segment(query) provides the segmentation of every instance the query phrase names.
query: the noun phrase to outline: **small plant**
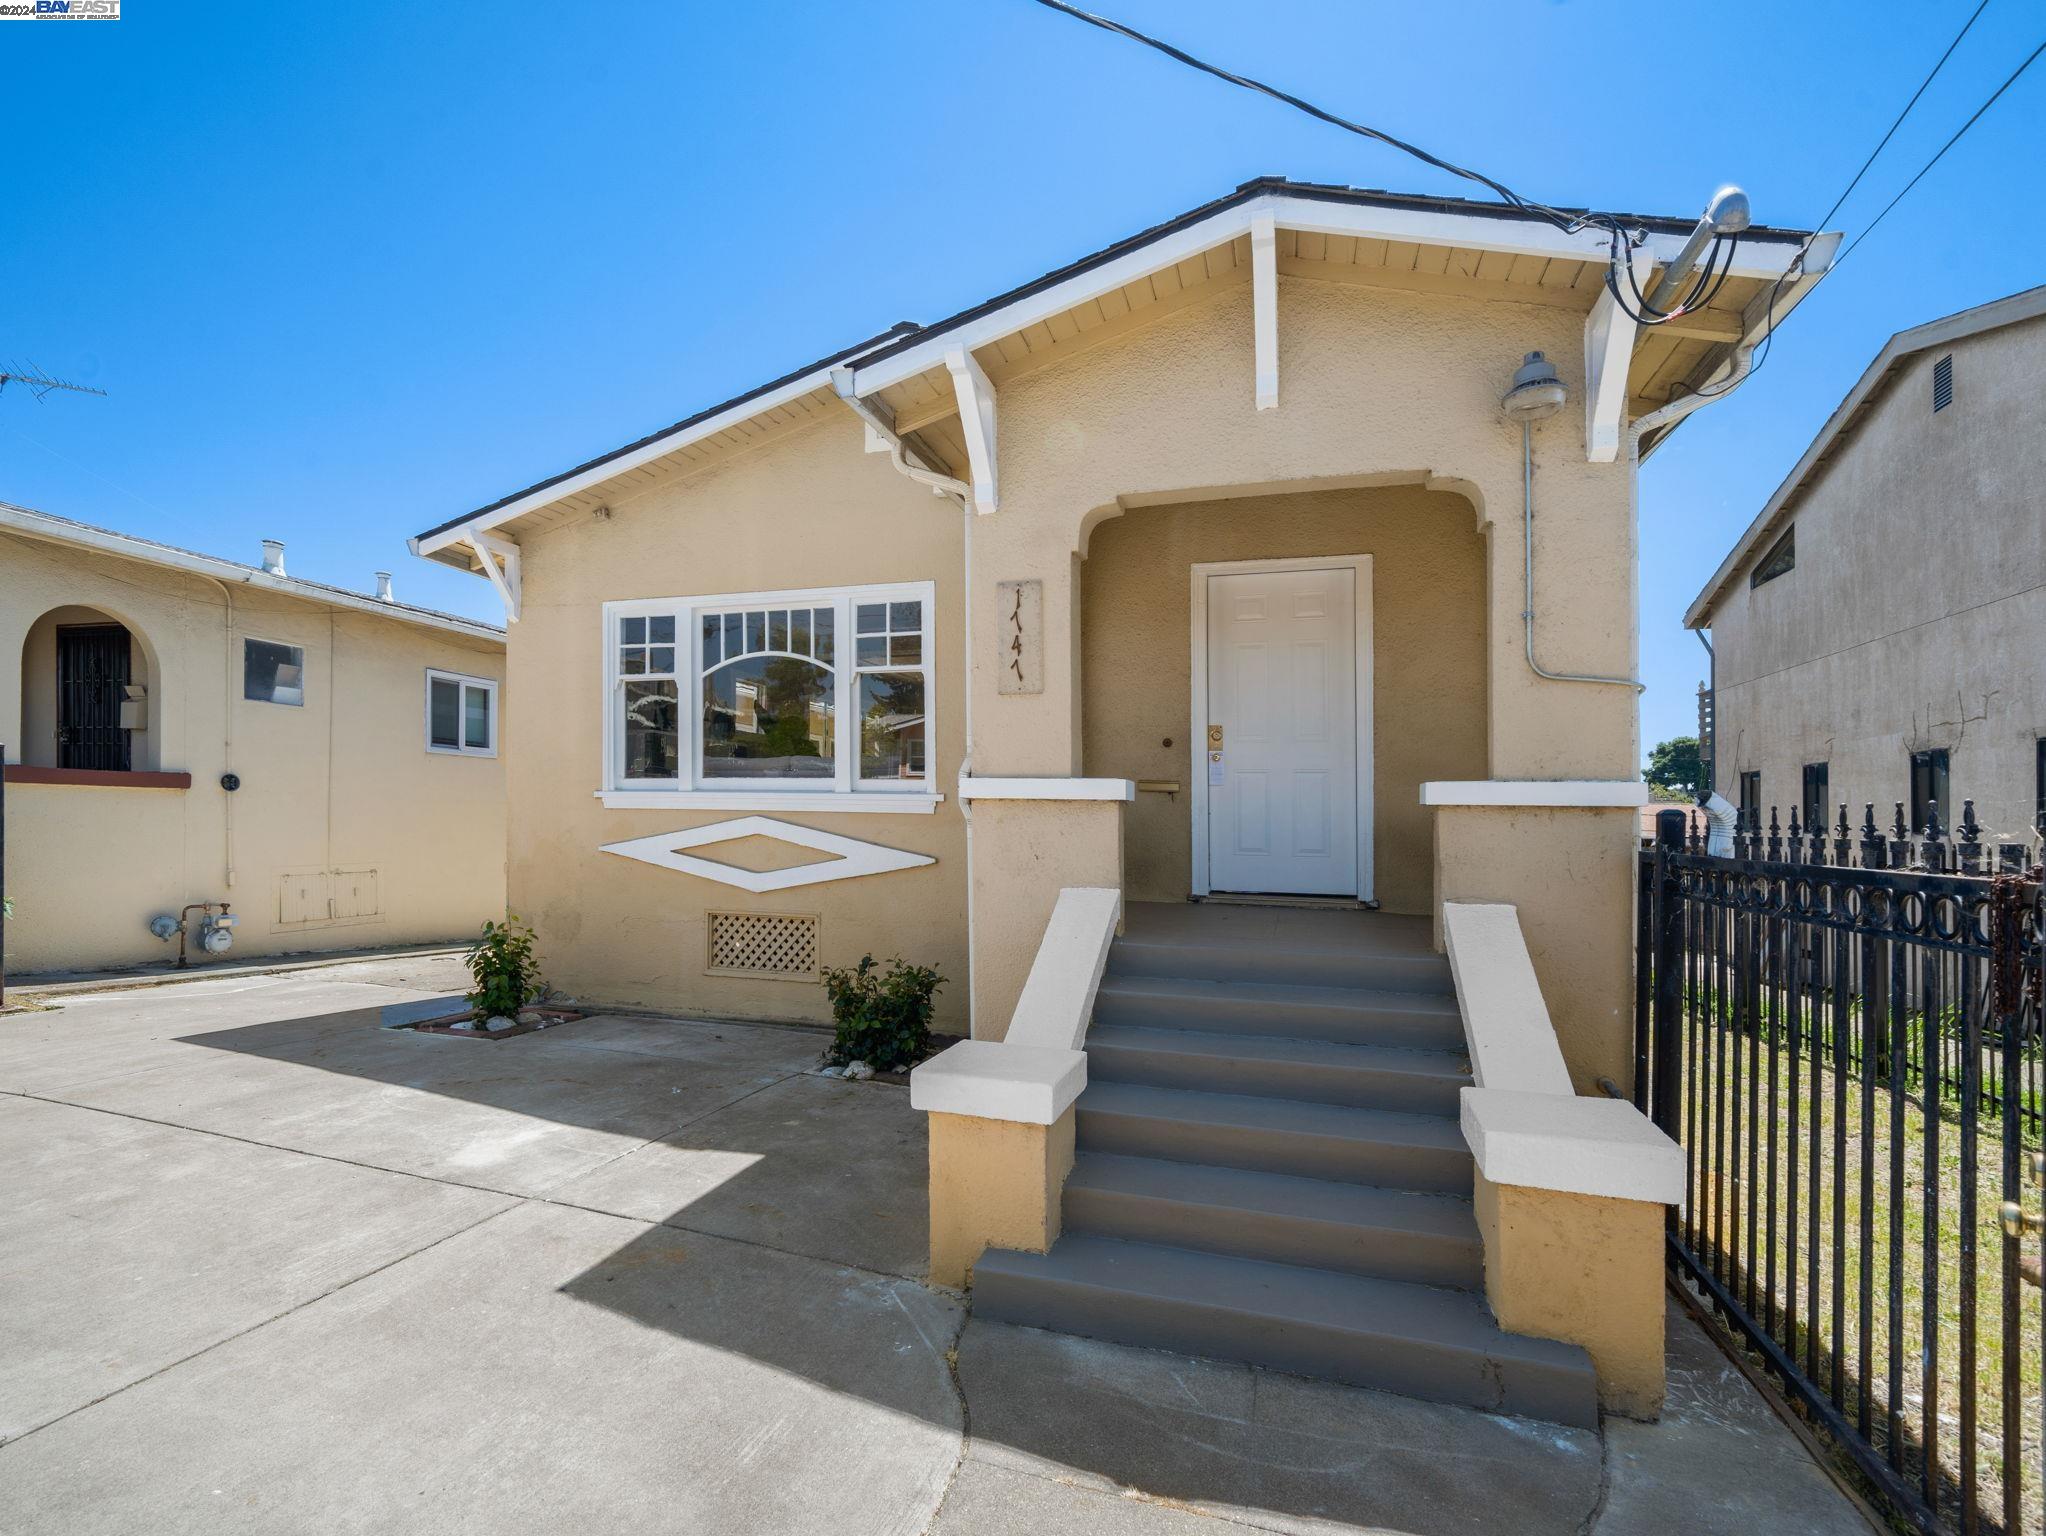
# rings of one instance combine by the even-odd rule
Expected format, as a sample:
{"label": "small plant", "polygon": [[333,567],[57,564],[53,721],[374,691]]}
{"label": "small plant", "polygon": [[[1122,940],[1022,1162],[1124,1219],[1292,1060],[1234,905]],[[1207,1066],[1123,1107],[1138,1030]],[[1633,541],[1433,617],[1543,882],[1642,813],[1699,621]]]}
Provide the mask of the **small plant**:
{"label": "small plant", "polygon": [[837,1033],[829,1055],[835,1066],[862,1060],[878,1071],[901,1070],[914,1065],[928,1053],[934,996],[946,979],[932,967],[907,965],[897,957],[883,974],[871,954],[867,954],[856,967],[825,969],[821,976],[833,1013]]}
{"label": "small plant", "polygon": [[513,1016],[542,990],[533,951],[535,934],[512,913],[501,923],[486,921],[478,944],[469,952],[466,962],[477,988],[465,997],[478,1023],[495,1016]]}

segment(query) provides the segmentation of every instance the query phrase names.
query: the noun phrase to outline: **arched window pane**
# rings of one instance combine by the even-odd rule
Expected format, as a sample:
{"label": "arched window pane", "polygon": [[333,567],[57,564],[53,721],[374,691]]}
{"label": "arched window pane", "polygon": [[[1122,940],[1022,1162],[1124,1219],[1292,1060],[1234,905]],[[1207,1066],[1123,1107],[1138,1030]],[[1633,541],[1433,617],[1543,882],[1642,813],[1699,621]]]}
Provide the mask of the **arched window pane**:
{"label": "arched window pane", "polygon": [[703,775],[707,778],[780,779],[831,779],[834,775],[835,731],[832,671],[805,659],[777,656],[750,656],[715,668],[702,679]]}

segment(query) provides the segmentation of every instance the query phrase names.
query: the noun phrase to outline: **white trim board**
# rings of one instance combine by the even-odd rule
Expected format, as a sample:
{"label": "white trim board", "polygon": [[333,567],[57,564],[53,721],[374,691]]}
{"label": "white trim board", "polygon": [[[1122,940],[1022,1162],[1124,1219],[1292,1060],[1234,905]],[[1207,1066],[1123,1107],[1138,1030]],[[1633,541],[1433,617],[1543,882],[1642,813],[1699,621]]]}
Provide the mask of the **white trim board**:
{"label": "white trim board", "polygon": [[[935,864],[934,856],[900,850],[757,815],[603,845],[600,850],[758,894]],[[772,871],[751,871],[691,855],[684,850],[738,840],[756,834],[838,856],[834,860]]]}
{"label": "white trim board", "polygon": [[639,810],[793,812],[847,814],[933,815],[945,795],[880,791],[828,792],[786,791],[706,791],[675,789],[593,791],[606,810]]}
{"label": "white trim board", "polygon": [[958,781],[960,800],[1131,801],[1136,794],[1133,780],[1108,778],[996,777],[965,776]]}
{"label": "white trim board", "polygon": [[1191,682],[1190,737],[1191,893],[1199,897],[1211,894],[1209,865],[1207,743],[1210,720],[1208,712],[1207,603],[1208,578],[1214,575],[1349,568],[1355,573],[1354,601],[1357,756],[1356,767],[1357,898],[1365,903],[1375,899],[1373,797],[1372,556],[1365,554],[1198,563],[1191,566]]}
{"label": "white trim board", "polygon": [[1484,780],[1480,781],[1432,781],[1421,784],[1419,801],[1423,806],[1605,808],[1637,808],[1648,803],[1647,785],[1640,781],[1548,781]]}

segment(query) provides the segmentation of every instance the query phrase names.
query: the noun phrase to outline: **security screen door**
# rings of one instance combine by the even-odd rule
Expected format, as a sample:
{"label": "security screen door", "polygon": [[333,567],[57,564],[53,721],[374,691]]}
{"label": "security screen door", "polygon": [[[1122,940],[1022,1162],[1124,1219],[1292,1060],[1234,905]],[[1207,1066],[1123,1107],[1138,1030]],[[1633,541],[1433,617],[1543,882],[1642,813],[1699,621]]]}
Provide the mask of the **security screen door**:
{"label": "security screen door", "polygon": [[59,625],[56,632],[58,767],[69,769],[129,771],[131,764],[130,733],[120,726],[120,709],[130,677],[131,645],[129,632],[119,624]]}
{"label": "security screen door", "polygon": [[[1209,575],[1207,592],[1208,766],[1207,776],[1209,889],[1215,892],[1357,895],[1358,734],[1357,725],[1356,571],[1346,566]],[[1214,731],[1220,729],[1219,761]]]}

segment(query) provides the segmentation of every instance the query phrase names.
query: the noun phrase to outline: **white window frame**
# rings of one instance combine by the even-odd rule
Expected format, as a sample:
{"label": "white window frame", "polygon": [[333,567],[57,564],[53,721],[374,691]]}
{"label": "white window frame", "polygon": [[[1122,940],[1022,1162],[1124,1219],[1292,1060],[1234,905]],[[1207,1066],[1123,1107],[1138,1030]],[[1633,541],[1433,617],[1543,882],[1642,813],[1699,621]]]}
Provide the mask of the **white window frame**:
{"label": "white window frame", "polygon": [[[894,814],[932,814],[945,797],[935,789],[938,738],[935,582],[924,581],[609,601],[601,609],[604,741],[602,787],[595,794],[608,809],[782,810]],[[834,610],[833,695],[836,727],[833,772],[829,781],[739,781],[703,777],[701,760],[702,616],[713,609],[827,607]],[[922,603],[921,670],[925,678],[925,774],[922,780],[863,784],[858,780],[859,730],[856,610],[861,603],[913,600]],[[671,780],[626,780],[622,775],[624,724],[621,707],[622,683],[636,678],[618,672],[619,629],[622,618],[673,616],[677,623],[678,777]],[[907,670],[878,665],[865,671]]]}
{"label": "white window frame", "polygon": [[[496,680],[427,667],[425,672],[423,730],[426,751],[433,754],[495,758],[498,754],[499,728],[499,684]],[[432,695],[435,680],[458,685],[456,745],[452,747],[440,745],[433,740]],[[466,745],[466,717],[461,688],[477,688],[485,692],[489,699],[489,745],[485,749]]]}

